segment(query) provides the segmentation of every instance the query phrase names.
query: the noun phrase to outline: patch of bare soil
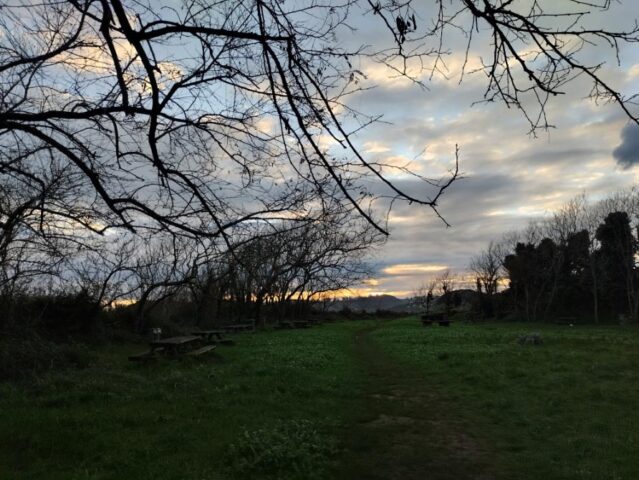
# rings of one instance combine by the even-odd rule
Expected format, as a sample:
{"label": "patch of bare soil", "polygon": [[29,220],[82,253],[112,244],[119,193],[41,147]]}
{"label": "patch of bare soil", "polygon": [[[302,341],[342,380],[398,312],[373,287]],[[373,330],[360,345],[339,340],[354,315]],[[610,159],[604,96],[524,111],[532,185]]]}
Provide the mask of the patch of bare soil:
{"label": "patch of bare soil", "polygon": [[467,433],[446,406],[429,387],[425,378],[418,373],[407,369],[381,352],[369,337],[369,333],[380,326],[359,331],[354,340],[355,357],[366,371],[366,380],[362,387],[362,403],[367,405],[347,431],[345,441],[347,449],[337,478],[363,480],[492,480],[496,478],[492,473],[489,450],[476,439]]}

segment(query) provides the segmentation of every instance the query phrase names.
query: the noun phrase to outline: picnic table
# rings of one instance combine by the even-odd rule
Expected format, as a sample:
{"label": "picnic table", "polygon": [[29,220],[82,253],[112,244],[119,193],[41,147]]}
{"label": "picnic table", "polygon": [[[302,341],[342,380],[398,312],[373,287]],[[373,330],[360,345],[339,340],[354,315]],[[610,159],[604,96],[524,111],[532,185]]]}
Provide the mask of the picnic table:
{"label": "picnic table", "polygon": [[227,333],[223,330],[215,329],[210,329],[208,330],[192,330],[191,334],[199,337],[210,343],[218,343],[222,344],[231,345],[234,343],[233,340],[224,337],[224,333]]}
{"label": "picnic table", "polygon": [[179,336],[152,340],[150,343],[151,351],[155,353],[158,350],[169,355],[179,355],[191,350],[193,350],[202,343],[202,338],[195,335],[188,336]]}
{"label": "picnic table", "polygon": [[251,323],[246,323],[248,324],[237,324],[225,325],[223,328],[225,333],[235,333],[243,331],[253,331],[255,326]]}
{"label": "picnic table", "polygon": [[432,314],[425,314],[421,316],[421,322],[423,326],[430,326],[433,322],[437,322],[441,326],[450,326],[450,320],[442,313],[436,313]]}
{"label": "picnic table", "polygon": [[309,321],[301,320],[297,320],[293,321],[284,321],[280,322],[277,324],[277,328],[282,329],[292,329],[307,328],[311,327],[311,323]]}
{"label": "picnic table", "polygon": [[150,350],[139,354],[129,356],[129,360],[134,361],[144,361],[156,358],[156,354],[163,354],[175,358],[185,355],[194,356],[199,356],[211,351],[216,348],[216,344],[204,344],[203,337],[195,335],[180,336],[165,338],[156,338],[149,342]]}

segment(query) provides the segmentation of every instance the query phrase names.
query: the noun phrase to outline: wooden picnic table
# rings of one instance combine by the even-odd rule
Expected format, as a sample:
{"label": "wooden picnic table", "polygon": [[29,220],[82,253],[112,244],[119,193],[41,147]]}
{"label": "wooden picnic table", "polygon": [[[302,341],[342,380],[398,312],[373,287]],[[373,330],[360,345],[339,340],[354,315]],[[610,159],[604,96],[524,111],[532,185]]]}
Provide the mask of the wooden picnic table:
{"label": "wooden picnic table", "polygon": [[250,324],[234,324],[223,326],[225,333],[235,333],[243,331],[253,331],[254,329],[254,325],[249,323]]}
{"label": "wooden picnic table", "polygon": [[432,314],[423,314],[421,317],[421,322],[423,326],[429,326],[436,322],[441,326],[450,326],[450,320],[442,313],[434,313]]}
{"label": "wooden picnic table", "polygon": [[190,350],[193,350],[203,342],[201,336],[191,335],[189,336],[179,336],[153,340],[150,343],[151,351],[154,352],[160,350],[169,355],[180,355],[186,353]]}
{"label": "wooden picnic table", "polygon": [[311,323],[309,321],[301,320],[297,320],[289,321],[291,320],[287,321],[281,321],[277,326],[277,328],[282,329],[292,329],[307,328],[311,327]]}
{"label": "wooden picnic table", "polygon": [[128,356],[130,361],[148,361],[157,358],[156,354],[161,353],[168,356],[175,357],[180,357],[184,355],[195,356],[199,356],[209,352],[216,348],[216,344],[204,344],[204,337],[193,335],[188,336],[179,336],[153,340],[149,342],[150,346],[150,351]]}
{"label": "wooden picnic table", "polygon": [[210,342],[232,345],[233,341],[230,339],[224,337],[224,333],[227,333],[223,330],[215,329],[210,329],[208,330],[195,330],[191,331],[191,334],[203,338],[205,341]]}

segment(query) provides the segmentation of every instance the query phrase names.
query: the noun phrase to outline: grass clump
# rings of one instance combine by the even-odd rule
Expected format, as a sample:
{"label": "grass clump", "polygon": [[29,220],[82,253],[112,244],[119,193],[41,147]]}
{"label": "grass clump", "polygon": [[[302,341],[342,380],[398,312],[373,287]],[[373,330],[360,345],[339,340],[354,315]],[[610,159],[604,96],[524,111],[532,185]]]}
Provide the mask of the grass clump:
{"label": "grass clump", "polygon": [[258,475],[262,478],[291,479],[322,479],[331,458],[338,452],[336,440],[329,435],[320,432],[316,423],[308,420],[282,420],[269,427],[260,428],[256,430],[244,430],[240,436],[230,446],[227,458],[232,478],[254,478]]}

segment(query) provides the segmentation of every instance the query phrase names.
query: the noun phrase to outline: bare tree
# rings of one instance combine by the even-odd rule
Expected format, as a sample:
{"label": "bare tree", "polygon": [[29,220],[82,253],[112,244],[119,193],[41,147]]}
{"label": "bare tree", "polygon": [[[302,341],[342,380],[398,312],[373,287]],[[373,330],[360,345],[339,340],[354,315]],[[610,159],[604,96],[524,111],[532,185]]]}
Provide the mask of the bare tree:
{"label": "bare tree", "polygon": [[458,278],[449,268],[437,276],[436,280],[438,289],[441,297],[444,303],[446,313],[448,316],[451,312],[453,304],[453,293],[458,283]]}
{"label": "bare tree", "polygon": [[[549,1],[523,2],[511,0],[437,0],[434,5],[407,0],[345,0],[338,2],[261,0],[152,2],[148,0],[45,0],[38,3],[20,0],[1,3],[0,32],[0,186],[10,185],[0,193],[0,281],[9,288],[17,280],[55,274],[75,246],[84,252],[111,230],[143,235],[150,251],[138,256],[135,267],[140,311],[195,283],[211,258],[228,254],[233,261],[207,278],[221,300],[232,286],[248,298],[308,298],[350,283],[364,268],[358,256],[373,234],[358,243],[327,220],[338,206],[340,222],[357,215],[382,235],[388,233],[380,203],[405,202],[436,210],[444,192],[459,177],[457,150],[448,175],[436,179],[367,158],[357,145],[357,133],[379,118],[375,112],[360,112],[349,106],[348,97],[369,87],[359,66],[371,61],[422,86],[429,74],[441,73],[448,50],[445,39],[449,32],[461,32],[467,38],[463,76],[478,71],[487,77],[484,101],[500,100],[521,110],[533,131],[552,126],[546,115],[546,103],[578,76],[591,80],[593,99],[615,102],[636,123],[632,100],[601,76],[602,63],[583,63],[586,48],[609,47],[616,55],[621,44],[639,40],[636,23],[621,31],[592,27],[592,14],[608,11],[611,2],[564,1],[560,11]],[[314,242],[313,248],[295,250],[282,265],[259,263],[240,280],[241,260],[232,250],[246,243],[256,224],[264,231],[290,228],[293,238],[308,225],[324,225],[300,240]],[[353,44],[353,25],[363,17],[379,23],[387,38],[372,46]],[[80,272],[86,281],[101,278],[100,298],[106,298],[112,271],[124,272],[124,264],[105,262],[105,272]],[[404,191],[392,174],[412,175],[424,185],[419,196]],[[470,67],[473,54],[481,58],[480,68]]]}
{"label": "bare tree", "polygon": [[[71,205],[71,199],[74,195],[73,180],[54,165],[50,165],[42,180],[38,182],[24,182],[22,178],[9,175],[0,175],[0,315],[5,321],[13,317],[12,308],[18,295],[35,288],[42,288],[47,284],[60,283],[60,277],[70,253],[84,248],[86,239],[74,232],[67,231],[68,225],[65,213],[70,210],[62,207]],[[71,206],[76,213],[78,208]]]}
{"label": "bare tree", "polygon": [[479,295],[483,313],[488,318],[494,316],[494,296],[497,292],[500,280],[502,277],[502,267],[504,256],[499,244],[491,241],[486,249],[471,259],[469,269],[475,275]]}
{"label": "bare tree", "polygon": [[[617,102],[634,122],[630,101],[600,76],[601,63],[583,64],[579,52],[591,45],[605,45],[615,53],[621,43],[637,42],[636,24],[622,32],[588,27],[592,11],[607,11],[611,2],[565,1],[561,12],[551,7],[552,2],[531,1],[527,11],[511,0],[437,0],[434,11],[409,0],[346,0],[339,2],[252,0],[208,2],[185,0],[177,8],[148,1],[88,0],[30,2],[20,0],[4,5],[0,27],[0,175],[9,172],[25,181],[42,182],[45,158],[54,158],[82,180],[78,188],[86,213],[66,215],[82,227],[97,231],[117,227],[135,230],[150,228],[201,236],[226,236],[230,229],[246,221],[266,221],[276,216],[308,216],[309,208],[323,205],[315,198],[332,196],[385,233],[385,225],[369,207],[374,196],[370,181],[382,182],[391,198],[436,209],[441,195],[457,176],[456,163],[447,179],[419,178],[431,186],[426,195],[413,196],[391,181],[392,166],[370,162],[356,146],[356,133],[377,118],[351,109],[346,97],[363,88],[355,61],[365,58],[421,83],[424,73],[440,71],[448,50],[444,38],[451,31],[462,31],[468,38],[467,58],[473,54],[475,41],[493,50],[479,69],[487,75],[486,102],[498,99],[521,110],[534,129],[551,126],[546,117],[546,103],[578,75],[592,80],[592,97]],[[383,42],[375,48],[341,42],[352,21],[362,15],[377,19],[386,29],[392,48]],[[533,112],[526,107],[529,96],[539,105]]]}
{"label": "bare tree", "polygon": [[428,314],[431,306],[434,299],[434,293],[437,287],[438,280],[434,278],[430,278],[427,282],[423,282],[413,293],[412,300],[413,305]]}
{"label": "bare tree", "polygon": [[177,236],[168,236],[164,235],[151,240],[135,258],[135,264],[132,268],[134,275],[134,285],[136,312],[137,332],[143,332],[146,327],[146,315],[165,300],[187,290],[189,284],[197,274],[199,262],[203,261],[197,243],[188,238]]}
{"label": "bare tree", "polygon": [[309,303],[324,295],[350,287],[370,273],[364,260],[370,249],[381,242],[384,238],[370,224],[352,216],[337,205],[333,205],[330,212],[319,221],[273,224],[254,232],[246,243],[231,250],[227,255],[233,271],[230,294],[235,303],[253,307],[253,317],[260,320],[263,304],[268,303],[278,309],[277,317],[282,318],[289,309],[296,309],[300,313],[308,309]]}
{"label": "bare tree", "polygon": [[79,258],[67,259],[69,283],[75,285],[77,289],[86,293],[94,302],[96,309],[113,307],[120,301],[129,301],[133,299],[139,286],[135,283],[136,271],[136,260],[140,243],[136,237],[122,236],[93,246],[76,256]]}

